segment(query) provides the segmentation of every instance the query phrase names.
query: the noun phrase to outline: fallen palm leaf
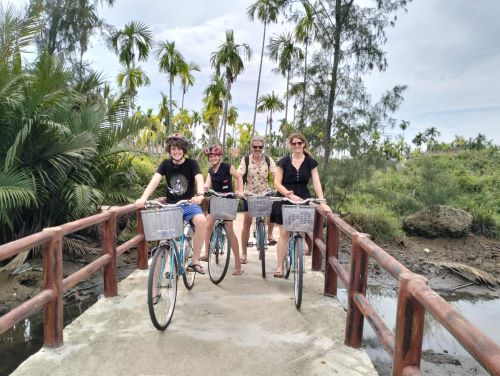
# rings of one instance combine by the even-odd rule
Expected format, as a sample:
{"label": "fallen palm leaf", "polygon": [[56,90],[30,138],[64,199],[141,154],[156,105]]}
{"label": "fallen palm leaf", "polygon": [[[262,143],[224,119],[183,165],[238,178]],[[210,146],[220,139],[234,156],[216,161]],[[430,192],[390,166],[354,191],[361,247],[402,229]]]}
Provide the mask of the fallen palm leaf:
{"label": "fallen palm leaf", "polygon": [[430,260],[426,262],[434,266],[441,268],[447,268],[452,272],[472,282],[482,284],[493,287],[497,285],[497,279],[487,272],[477,268],[464,264],[456,262],[447,261]]}

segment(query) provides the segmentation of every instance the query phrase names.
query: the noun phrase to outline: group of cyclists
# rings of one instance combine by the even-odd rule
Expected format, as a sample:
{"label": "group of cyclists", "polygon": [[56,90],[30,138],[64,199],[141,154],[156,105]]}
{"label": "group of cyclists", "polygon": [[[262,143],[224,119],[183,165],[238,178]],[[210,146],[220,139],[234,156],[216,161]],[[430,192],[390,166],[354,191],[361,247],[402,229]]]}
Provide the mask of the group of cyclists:
{"label": "group of cyclists", "polygon": [[[255,137],[250,141],[251,153],[241,159],[238,169],[223,161],[224,149],[219,145],[208,146],[204,151],[210,165],[209,172],[206,179],[204,179],[197,161],[187,157],[189,145],[188,141],[182,134],[176,133],[167,138],[166,151],[171,157],[162,161],[142,195],[135,203],[144,204],[160,183],[164,176],[166,180],[166,202],[173,204],[181,200],[189,200],[192,204],[182,206],[184,221],[190,221],[195,227],[191,268],[201,274],[206,273],[201,263],[208,260],[208,249],[214,218],[209,214],[205,216],[201,207],[204,197],[204,193],[208,188],[220,193],[234,192],[239,198],[245,198],[244,190],[257,194],[265,193],[269,188],[269,178],[273,179],[277,196],[286,197],[293,201],[299,201],[311,197],[307,184],[311,181],[316,198],[324,199],[316,161],[308,151],[306,138],[300,133],[293,134],[287,139],[292,152],[275,163],[270,156],[265,155],[265,143],[263,137]],[[243,274],[242,264],[247,264],[247,247],[252,219],[248,213],[248,207],[244,201],[244,217],[241,235],[241,258],[240,256],[238,240],[231,221],[225,223],[235,261],[233,275]],[[274,224],[279,225],[279,238],[277,242],[277,262],[274,277],[283,278],[282,267],[287,245],[288,233],[284,228],[281,212],[281,202],[274,202],[270,218],[268,222],[269,246],[276,243],[272,236]],[[328,206],[322,202],[321,208],[326,211],[331,211]],[[237,184],[233,188],[233,177]],[[204,243],[205,252],[201,255]]]}

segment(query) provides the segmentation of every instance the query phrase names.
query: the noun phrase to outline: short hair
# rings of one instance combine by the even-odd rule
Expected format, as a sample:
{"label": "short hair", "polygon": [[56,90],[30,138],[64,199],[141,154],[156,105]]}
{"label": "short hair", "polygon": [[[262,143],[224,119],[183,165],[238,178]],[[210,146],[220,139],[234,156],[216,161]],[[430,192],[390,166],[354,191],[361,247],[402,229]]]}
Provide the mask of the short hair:
{"label": "short hair", "polygon": [[254,136],[251,141],[250,145],[253,147],[253,144],[255,141],[259,141],[263,143],[263,146],[265,146],[265,142],[263,137],[261,136]]}

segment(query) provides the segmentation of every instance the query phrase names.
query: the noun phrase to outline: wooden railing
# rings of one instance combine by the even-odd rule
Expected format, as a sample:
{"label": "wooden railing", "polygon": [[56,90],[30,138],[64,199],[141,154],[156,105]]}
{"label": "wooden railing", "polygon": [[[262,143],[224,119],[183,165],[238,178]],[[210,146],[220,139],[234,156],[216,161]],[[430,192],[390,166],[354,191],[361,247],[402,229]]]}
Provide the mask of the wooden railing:
{"label": "wooden railing", "polygon": [[[358,349],[362,344],[364,318],[366,318],[385,349],[393,358],[393,375],[421,375],[420,369],[425,311],[429,312],[491,375],[500,375],[500,347],[428,286],[427,280],[423,276],[413,273],[371,240],[367,234],[360,233],[343,221],[340,216],[332,213],[325,215],[317,210],[313,238],[308,238],[309,247],[312,251],[312,269],[320,272],[324,261],[324,294],[328,296],[337,296],[337,277],[347,289],[347,314],[345,334],[345,344]],[[367,282],[370,256],[399,282],[399,287],[395,334],[388,328],[366,297]],[[351,254],[349,271],[345,270],[338,258],[339,245],[341,233],[351,239]],[[326,238],[323,227],[326,218],[327,223]]]}
{"label": "wooden railing", "polygon": [[[117,282],[116,257],[132,247],[137,246],[138,253],[137,260],[137,269],[147,269],[147,243],[144,239],[142,224],[139,209],[134,203],[123,207],[113,208],[105,212],[64,224],[58,227],[47,228],[42,231],[18,240],[0,246],[0,261],[18,254],[25,250],[38,246],[42,246],[43,264],[43,290],[20,305],[0,317],[0,335],[20,321],[44,309],[44,347],[57,347],[63,343],[63,294],[77,284],[90,278],[90,276],[99,270],[103,268],[104,293],[107,298],[117,295]],[[64,236],[94,225],[101,225],[103,255],[81,269],[63,279],[62,241]],[[116,242],[116,222],[118,217],[136,211],[138,235],[117,247]]]}

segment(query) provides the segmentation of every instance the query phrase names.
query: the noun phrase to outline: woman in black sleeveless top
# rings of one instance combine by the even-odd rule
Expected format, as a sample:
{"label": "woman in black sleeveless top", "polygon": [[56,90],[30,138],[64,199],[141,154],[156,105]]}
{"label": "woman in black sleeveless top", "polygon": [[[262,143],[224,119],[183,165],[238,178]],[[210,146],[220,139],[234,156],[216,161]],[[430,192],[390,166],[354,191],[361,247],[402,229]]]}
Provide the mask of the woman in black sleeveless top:
{"label": "woman in black sleeveless top", "polygon": [[[312,158],[307,148],[307,143],[305,137],[299,133],[294,133],[289,138],[289,144],[292,151],[291,155],[281,159],[277,164],[274,182],[278,197],[286,197],[293,201],[299,201],[311,197],[309,190],[307,186],[311,179],[316,198],[322,199],[324,198],[318,171],[318,164],[316,160]],[[284,229],[281,208],[283,203],[279,202],[274,202],[271,215],[271,221],[279,225],[280,236],[278,241],[277,250],[277,265],[274,277],[279,278],[283,278],[283,261],[287,250],[288,232]],[[331,211],[327,205],[323,203],[319,206],[326,211]]]}
{"label": "woman in black sleeveless top", "polygon": [[[223,148],[218,145],[205,148],[205,153],[211,166],[205,183],[205,190],[210,188],[219,193],[233,192],[232,180],[233,176],[237,181],[236,188],[236,194],[243,198],[243,180],[241,176],[233,166],[227,163],[222,162]],[[231,248],[233,252],[235,263],[235,269],[232,274],[239,275],[243,273],[240,257],[238,240],[235,234],[232,221],[225,221],[226,229],[229,239]],[[208,253],[209,245],[215,220],[213,216],[208,214],[206,218],[207,229],[205,239],[205,254],[199,258],[202,261],[208,261]]]}

